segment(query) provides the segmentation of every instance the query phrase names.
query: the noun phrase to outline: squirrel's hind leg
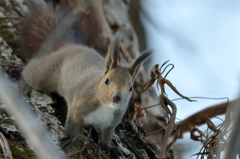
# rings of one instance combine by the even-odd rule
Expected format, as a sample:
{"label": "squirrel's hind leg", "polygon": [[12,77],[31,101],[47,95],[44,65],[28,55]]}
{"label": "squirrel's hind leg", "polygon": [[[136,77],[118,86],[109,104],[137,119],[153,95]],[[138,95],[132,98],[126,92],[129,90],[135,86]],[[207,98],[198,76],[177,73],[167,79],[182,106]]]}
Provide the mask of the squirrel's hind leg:
{"label": "squirrel's hind leg", "polygon": [[74,116],[70,114],[72,113],[70,109],[68,109],[69,113],[68,111],[67,119],[65,125],[65,137],[61,138],[60,141],[64,143],[63,144],[62,148],[64,148],[68,146],[74,145],[75,146],[79,145],[79,141],[80,142],[77,138],[78,138],[78,132],[81,127],[82,127],[83,123],[83,118],[82,120],[79,116],[78,120],[74,120],[72,117]]}

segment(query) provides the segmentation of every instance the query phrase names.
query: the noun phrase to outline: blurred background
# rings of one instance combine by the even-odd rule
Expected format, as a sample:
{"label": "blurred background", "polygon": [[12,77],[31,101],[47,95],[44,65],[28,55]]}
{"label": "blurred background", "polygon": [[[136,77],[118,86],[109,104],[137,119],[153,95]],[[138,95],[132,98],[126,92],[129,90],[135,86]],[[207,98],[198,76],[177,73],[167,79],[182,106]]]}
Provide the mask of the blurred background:
{"label": "blurred background", "polygon": [[[231,101],[239,96],[240,76],[240,12],[240,1],[234,0],[211,0],[213,1],[204,0],[198,1],[184,0],[179,1],[175,0],[162,1],[164,0],[140,0],[140,20],[146,33],[138,34],[146,39],[146,47],[154,49],[154,54],[149,65],[148,72],[154,64],[161,64],[168,60],[176,66],[167,77],[182,94],[191,97],[214,97],[212,98],[228,97]],[[225,102],[227,100],[219,100],[197,99],[199,102],[190,102],[183,100],[175,102],[178,108],[177,117],[180,121],[196,112],[214,104]],[[189,135],[185,135],[184,139],[178,140],[177,144],[181,149],[181,151],[185,152],[181,158],[185,159],[196,153],[200,150],[200,143],[191,141]],[[170,99],[180,98],[166,86],[166,91]],[[215,123],[221,123],[220,119],[215,119]],[[141,43],[141,37],[139,37],[140,41],[140,48],[144,49]],[[190,158],[196,158],[195,156]]]}

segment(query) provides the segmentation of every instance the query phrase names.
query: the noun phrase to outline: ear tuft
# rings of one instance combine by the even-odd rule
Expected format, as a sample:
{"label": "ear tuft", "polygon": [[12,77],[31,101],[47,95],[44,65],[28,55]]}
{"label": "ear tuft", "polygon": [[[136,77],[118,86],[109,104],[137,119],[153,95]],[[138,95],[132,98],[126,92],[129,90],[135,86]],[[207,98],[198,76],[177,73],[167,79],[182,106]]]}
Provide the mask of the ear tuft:
{"label": "ear tuft", "polygon": [[118,56],[120,43],[120,34],[118,31],[117,34],[116,34],[114,39],[111,43],[109,48],[108,51],[105,61],[105,74],[110,70],[116,67],[117,67]]}
{"label": "ear tuft", "polygon": [[146,50],[148,51],[143,51],[143,52],[135,61],[132,66],[129,70],[131,75],[132,75],[133,80],[134,80],[139,71],[140,68],[143,63],[149,58],[153,51],[154,50]]}

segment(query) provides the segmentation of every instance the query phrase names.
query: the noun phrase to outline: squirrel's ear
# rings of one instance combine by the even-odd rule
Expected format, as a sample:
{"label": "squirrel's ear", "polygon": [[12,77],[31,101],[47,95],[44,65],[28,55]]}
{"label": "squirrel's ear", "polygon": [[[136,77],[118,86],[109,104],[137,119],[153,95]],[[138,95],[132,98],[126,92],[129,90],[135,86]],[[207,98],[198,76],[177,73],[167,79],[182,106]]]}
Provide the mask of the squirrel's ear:
{"label": "squirrel's ear", "polygon": [[116,67],[117,67],[118,55],[119,51],[120,39],[119,31],[116,35],[114,40],[112,41],[108,50],[108,52],[105,59],[105,74],[110,70]]}
{"label": "squirrel's ear", "polygon": [[151,54],[152,54],[153,50],[146,50],[148,51],[144,51],[135,61],[129,70],[129,71],[132,76],[133,80],[134,80],[139,71],[140,68],[143,63],[148,59]]}

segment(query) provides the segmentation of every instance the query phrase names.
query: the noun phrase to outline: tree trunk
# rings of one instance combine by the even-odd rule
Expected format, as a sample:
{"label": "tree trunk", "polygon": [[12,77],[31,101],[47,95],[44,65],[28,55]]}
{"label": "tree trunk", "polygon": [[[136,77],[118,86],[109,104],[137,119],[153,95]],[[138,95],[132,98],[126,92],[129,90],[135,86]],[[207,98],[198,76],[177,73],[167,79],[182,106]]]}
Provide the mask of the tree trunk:
{"label": "tree trunk", "polygon": [[[108,47],[109,42],[113,37],[116,31],[120,29],[122,34],[123,40],[120,47],[121,53],[120,59],[130,62],[140,54],[139,49],[138,39],[129,19],[128,12],[129,1],[123,0],[82,1],[76,0],[68,1],[60,0],[56,0],[56,4],[60,2],[67,7],[71,9],[80,6],[83,10],[83,16],[81,17],[84,23],[84,27],[87,33],[87,39],[88,45],[96,49],[104,56]],[[23,93],[24,97],[36,114],[36,117],[41,121],[41,125],[48,130],[46,134],[47,138],[55,145],[59,144],[58,140],[63,137],[64,127],[63,127],[67,111],[64,101],[58,96],[40,93],[34,91],[26,85],[23,81],[11,79],[13,85],[19,89]],[[20,48],[20,38],[18,37],[19,27],[21,24],[21,19],[27,9],[25,4],[25,0],[18,1],[10,0],[2,0],[0,3],[1,6],[0,11],[0,27],[1,25],[0,36],[1,64],[7,64],[21,66],[25,66],[21,59]],[[131,113],[136,109],[133,102],[130,102],[129,109],[121,123],[116,129],[116,134],[113,144],[120,146],[126,158],[148,159],[157,158],[157,150],[155,146],[145,139],[144,133],[141,127],[137,126],[134,121],[135,119],[131,118]],[[7,105],[0,105],[0,130],[7,139],[14,159],[21,158],[36,158],[34,151],[30,148],[29,144],[21,135],[15,123],[19,120],[7,114]],[[110,158],[110,156],[103,151],[99,150],[98,141],[98,131],[94,128],[89,139],[85,139],[88,134],[90,126],[79,132],[82,136],[79,149],[64,149],[66,154],[72,154],[83,148],[81,152],[74,155],[70,158]],[[146,106],[152,105],[158,103],[158,98],[151,87],[136,102]],[[132,97],[135,98],[147,80],[147,75],[143,68],[135,83],[135,90]],[[84,146],[85,141],[89,142]],[[0,150],[1,155],[0,159],[3,155]]]}

